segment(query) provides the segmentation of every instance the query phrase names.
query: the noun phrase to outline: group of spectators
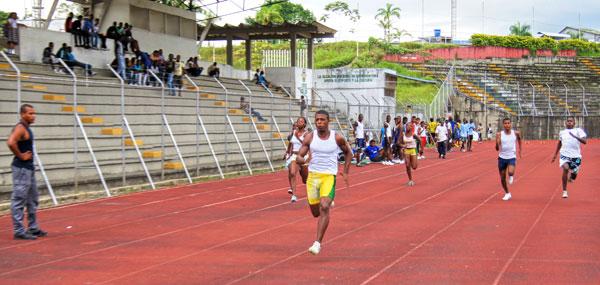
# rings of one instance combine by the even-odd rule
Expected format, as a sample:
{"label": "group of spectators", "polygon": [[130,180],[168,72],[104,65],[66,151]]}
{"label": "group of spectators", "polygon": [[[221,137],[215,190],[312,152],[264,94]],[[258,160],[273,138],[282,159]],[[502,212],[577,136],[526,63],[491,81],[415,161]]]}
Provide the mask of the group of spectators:
{"label": "group of spectators", "polygon": [[63,43],[60,49],[54,54],[54,42],[49,42],[48,46],[43,50],[42,61],[43,63],[50,64],[53,70],[58,73],[65,73],[65,70],[59,62],[59,58],[63,60],[65,64],[71,68],[76,67],[82,68],[87,76],[92,76],[96,74],[92,70],[92,65],[78,61],[73,54],[72,47],[67,45],[66,43]]}
{"label": "group of spectators", "polygon": [[[472,119],[455,120],[451,117],[444,119],[437,119],[431,118],[429,123],[415,116],[410,117],[396,117],[391,123],[391,116],[388,115],[381,129],[380,138],[381,146],[377,144],[377,141],[372,133],[365,131],[362,121],[364,116],[360,114],[357,121],[353,122],[353,128],[357,142],[355,150],[354,148],[355,158],[358,166],[362,166],[372,162],[380,162],[385,165],[403,164],[405,159],[398,142],[400,138],[409,128],[412,129],[417,143],[417,159],[424,159],[424,147],[429,144],[437,146],[438,157],[444,159],[447,153],[452,151],[454,146],[463,152],[472,151],[472,141],[482,141],[484,136],[482,123],[476,125]],[[493,135],[493,130],[490,123],[487,130],[488,138],[490,133]]]}
{"label": "group of spectators", "polygon": [[75,18],[73,13],[69,13],[65,21],[64,26],[65,32],[73,34],[75,47],[92,48],[96,49],[100,44],[100,48],[106,49],[106,39],[112,39],[122,43],[126,52],[130,47],[133,52],[139,49],[138,42],[132,37],[132,30],[133,26],[128,23],[121,23],[113,22],[113,25],[108,28],[105,34],[101,33],[99,19],[91,15],[84,16],[80,15]]}

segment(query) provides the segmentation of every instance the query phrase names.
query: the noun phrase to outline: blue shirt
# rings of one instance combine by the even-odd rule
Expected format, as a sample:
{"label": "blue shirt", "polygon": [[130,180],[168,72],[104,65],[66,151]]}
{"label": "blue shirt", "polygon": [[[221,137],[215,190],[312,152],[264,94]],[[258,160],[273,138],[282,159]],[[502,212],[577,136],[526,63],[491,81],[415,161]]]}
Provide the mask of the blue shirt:
{"label": "blue shirt", "polygon": [[465,124],[461,124],[460,129],[460,136],[463,137],[467,137],[468,135],[468,130],[470,129],[470,125],[467,123],[463,123]]}
{"label": "blue shirt", "polygon": [[473,135],[473,132],[475,128],[475,125],[473,123],[469,123],[468,125],[467,134],[469,135]]}
{"label": "blue shirt", "polygon": [[365,153],[370,157],[368,158],[373,159],[377,157],[381,148],[378,146],[370,146],[370,145],[364,149]]}

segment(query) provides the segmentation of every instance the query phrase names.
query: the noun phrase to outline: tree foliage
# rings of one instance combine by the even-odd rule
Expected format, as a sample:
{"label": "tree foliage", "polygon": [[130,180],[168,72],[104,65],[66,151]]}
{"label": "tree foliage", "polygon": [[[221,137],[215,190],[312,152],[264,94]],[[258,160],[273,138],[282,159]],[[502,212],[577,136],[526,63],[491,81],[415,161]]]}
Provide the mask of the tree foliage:
{"label": "tree foliage", "polygon": [[532,35],[530,31],[531,28],[530,25],[524,24],[520,24],[522,23],[518,22],[515,24],[510,26],[509,29],[511,35],[520,36],[527,36],[531,37]]}
{"label": "tree foliage", "polygon": [[8,12],[0,11],[0,26],[3,26],[7,20],[8,18],[9,13]]}
{"label": "tree foliage", "polygon": [[[360,19],[360,14],[358,9],[351,9],[349,5],[344,1],[335,1],[330,3],[325,6],[325,11],[336,14],[340,14],[344,16],[349,18],[352,22],[357,23]],[[329,18],[329,14],[325,13],[320,20],[324,22]]]}
{"label": "tree foliage", "polygon": [[256,23],[264,25],[287,23],[295,24],[302,23],[313,23],[316,19],[314,15],[311,11],[306,9],[301,5],[288,2],[282,2],[278,3],[273,0],[267,0],[264,6],[259,9],[254,18],[250,17],[246,18],[246,23],[250,24],[254,24]]}
{"label": "tree foliage", "polygon": [[375,15],[375,19],[378,20],[378,24],[383,28],[384,32],[384,40],[389,43],[392,39],[392,35],[393,19],[395,18],[400,19],[400,15],[401,9],[398,7],[396,7],[390,3],[386,3],[386,7],[377,9],[377,14]]}

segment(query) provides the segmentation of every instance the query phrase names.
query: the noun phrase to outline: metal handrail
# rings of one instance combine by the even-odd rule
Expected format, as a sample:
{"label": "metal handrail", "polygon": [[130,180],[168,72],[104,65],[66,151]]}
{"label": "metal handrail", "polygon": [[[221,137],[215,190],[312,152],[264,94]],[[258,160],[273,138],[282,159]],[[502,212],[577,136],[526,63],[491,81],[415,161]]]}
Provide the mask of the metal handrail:
{"label": "metal handrail", "polygon": [[[218,85],[224,90],[225,95],[224,118],[227,119],[228,117],[228,99],[229,91],[221,82],[218,78],[214,77],[213,78]],[[223,130],[224,147],[225,161],[225,167],[226,171],[227,171],[229,164],[229,154],[228,147],[227,132],[225,128]]]}
{"label": "metal handrail", "polygon": [[[276,126],[277,124],[276,119],[274,115],[273,114],[273,110],[272,106],[274,106],[274,95],[268,86],[267,86],[263,83],[261,83],[261,86],[269,93],[271,100],[271,108],[269,108],[270,116],[272,121],[270,123],[269,121],[269,126],[270,136],[273,137],[273,130],[272,126],[273,122]],[[272,157],[273,155],[274,146],[272,140],[270,140],[269,143]],[[277,129],[279,129],[278,127],[277,125]],[[286,148],[284,145],[284,149]]]}
{"label": "metal handrail", "polygon": [[[271,162],[271,160],[266,149],[260,134],[252,117],[252,116],[251,112],[248,116],[251,122],[264,153],[272,172],[274,172],[275,171]],[[240,84],[248,91],[250,97],[251,99],[252,94],[251,90],[240,80],[239,79]],[[251,108],[250,106],[250,110],[252,110]],[[250,151],[252,152],[252,148]]]}
{"label": "metal handrail", "polygon": [[199,175],[199,144],[198,131],[197,127],[199,122],[202,129],[212,155],[219,172],[221,179],[224,179],[224,175],[217,157],[211,142],[210,138],[206,129],[202,118],[200,114],[200,105],[199,101],[200,95],[200,89],[195,82],[191,80],[187,74],[184,74],[185,78],[195,87],[196,93],[196,116],[197,120],[196,129],[196,155],[197,175]]}
{"label": "metal handrail", "polygon": [[563,85],[565,89],[565,111],[563,113],[567,115],[571,115],[569,108],[568,101],[568,89],[566,85],[564,83]]}
{"label": "metal handrail", "polygon": [[21,72],[19,68],[13,62],[4,52],[5,51],[0,51],[0,56],[1,54],[4,58],[15,71],[16,72],[17,86],[17,120],[21,119],[20,118],[21,95]]}
{"label": "metal handrail", "polygon": [[80,131],[81,131],[94,165],[99,176],[104,189],[107,196],[110,197],[111,195],[94,152],[86,132],[83,124],[80,118],[78,113],[77,100],[77,78],[75,74],[69,66],[61,59],[58,60],[63,66],[71,75],[73,79],[73,98],[74,106],[73,104],[75,122],[74,125],[74,142],[75,170],[76,168],[75,177],[75,186],[77,189],[78,183],[78,156],[77,147],[78,143],[77,134],[77,127],[79,126]]}
{"label": "metal handrail", "polygon": [[[161,120],[161,134],[160,138],[161,152],[161,180],[164,180],[165,176],[164,159],[165,150],[164,139],[164,128],[165,130],[164,120]],[[161,115],[166,113],[165,112],[165,89],[164,82],[151,70],[147,70],[160,85],[161,87]]]}
{"label": "metal handrail", "polygon": [[548,83],[544,84],[547,86],[548,90],[548,101],[549,113],[552,117],[554,115],[553,112],[553,111],[550,101],[550,96],[551,88]]}
{"label": "metal handrail", "polygon": [[[124,81],[122,77],[108,64],[107,65],[108,69],[115,75],[120,82],[121,86],[121,109],[122,129],[126,128],[133,144],[141,164],[147,177],[152,189],[156,189],[155,185],[143,157],[131,128],[125,114],[125,108],[124,85]],[[124,136],[122,133],[121,152],[123,168],[123,183],[125,183],[126,170],[125,169],[125,161]]]}
{"label": "metal handrail", "polygon": [[586,107],[585,98],[585,88],[581,83],[577,83],[582,87],[582,108],[583,114],[584,116],[588,116],[587,105]]}

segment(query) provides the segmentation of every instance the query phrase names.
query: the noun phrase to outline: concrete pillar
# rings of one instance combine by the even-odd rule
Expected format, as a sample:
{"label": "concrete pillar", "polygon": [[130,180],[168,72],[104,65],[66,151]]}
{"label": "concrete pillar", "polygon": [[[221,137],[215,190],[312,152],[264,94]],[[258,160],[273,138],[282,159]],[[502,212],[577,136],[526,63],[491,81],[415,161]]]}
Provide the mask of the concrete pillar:
{"label": "concrete pillar", "polygon": [[307,41],[307,67],[308,69],[312,69],[313,67],[313,40],[312,38],[308,38]]}
{"label": "concrete pillar", "polygon": [[297,37],[296,33],[291,33],[290,36],[290,49],[291,53],[290,58],[291,67],[296,67],[296,41]]}
{"label": "concrete pillar", "polygon": [[249,39],[248,38],[245,42],[245,56],[246,70],[251,70],[252,68],[251,63],[252,65],[252,56],[251,58],[252,51],[251,40]]}
{"label": "concrete pillar", "polygon": [[232,47],[233,36],[229,35],[227,37],[226,56],[226,63],[231,66],[233,66],[233,45]]}

